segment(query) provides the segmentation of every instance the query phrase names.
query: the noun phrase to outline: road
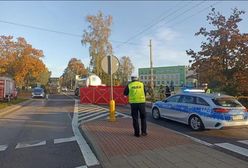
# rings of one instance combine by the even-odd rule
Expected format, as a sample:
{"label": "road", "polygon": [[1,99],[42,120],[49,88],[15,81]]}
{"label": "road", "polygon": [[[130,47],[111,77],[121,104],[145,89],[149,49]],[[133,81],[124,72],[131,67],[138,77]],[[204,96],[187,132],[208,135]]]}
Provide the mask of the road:
{"label": "road", "polygon": [[[169,120],[164,119],[156,120],[153,119],[151,113],[151,108],[147,107],[146,109],[147,113],[147,121],[151,122],[170,129],[186,136],[211,147],[229,154],[233,156],[237,157],[246,161],[248,161],[248,127],[243,127],[229,128],[218,130],[192,131],[190,127],[186,125]],[[116,106],[116,111],[126,114],[130,115],[130,108],[129,104],[124,106]],[[108,106],[104,105],[100,105],[103,107],[108,108]],[[149,129],[148,127],[148,131],[149,133]]]}
{"label": "road", "polygon": [[[0,168],[9,168],[16,167],[20,168],[43,167],[49,168],[60,167],[68,167],[72,168],[81,167],[86,167],[86,160],[83,154],[84,153],[76,141],[76,137],[72,125],[72,119],[74,110],[75,98],[74,96],[57,95],[55,96],[50,96],[48,100],[38,99],[10,114],[0,118]],[[219,150],[231,155],[247,161],[248,159],[248,128],[246,127],[232,128],[220,130],[208,130],[195,132],[191,130],[189,126],[168,120],[164,119],[158,120],[153,120],[151,113],[151,108],[147,107],[147,120],[153,123],[170,129],[201,143],[205,144],[212,148]],[[104,118],[108,119],[108,105],[79,105],[78,122],[81,123]],[[130,109],[129,104],[125,106],[116,106],[117,117],[130,117]]]}
{"label": "road", "polygon": [[74,100],[66,96],[60,95],[55,96],[50,96],[48,100],[40,99],[36,99],[29,104],[12,113],[0,118],[0,168],[11,168],[15,167],[22,168],[45,168],[68,167],[72,168],[81,167],[85,167],[86,163],[78,145],[72,127],[72,118],[74,110]]}

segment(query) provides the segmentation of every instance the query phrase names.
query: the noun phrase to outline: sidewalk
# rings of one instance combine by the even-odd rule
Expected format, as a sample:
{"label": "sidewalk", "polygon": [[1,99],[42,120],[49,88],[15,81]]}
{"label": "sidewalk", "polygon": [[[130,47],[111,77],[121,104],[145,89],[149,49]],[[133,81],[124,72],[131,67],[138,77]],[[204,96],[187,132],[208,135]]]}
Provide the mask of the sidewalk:
{"label": "sidewalk", "polygon": [[138,138],[133,136],[132,119],[130,118],[119,118],[114,122],[110,122],[106,120],[98,120],[87,122],[80,126],[85,137],[90,145],[93,149],[103,168],[248,168],[248,163],[244,161],[196,142],[182,135],[173,132],[166,128],[147,122],[148,136],[142,136]]}

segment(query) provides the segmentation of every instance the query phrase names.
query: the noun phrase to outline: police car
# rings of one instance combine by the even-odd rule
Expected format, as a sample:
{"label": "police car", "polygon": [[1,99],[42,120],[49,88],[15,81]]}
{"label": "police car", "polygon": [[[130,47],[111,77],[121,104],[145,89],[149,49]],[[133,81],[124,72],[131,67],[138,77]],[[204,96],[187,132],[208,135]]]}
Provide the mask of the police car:
{"label": "police car", "polygon": [[179,93],[168,98],[164,100],[155,102],[152,108],[152,115],[154,119],[164,118],[187,124],[195,131],[205,129],[220,129],[224,127],[248,125],[248,113],[246,108],[237,100],[232,96],[217,94],[195,93]]}

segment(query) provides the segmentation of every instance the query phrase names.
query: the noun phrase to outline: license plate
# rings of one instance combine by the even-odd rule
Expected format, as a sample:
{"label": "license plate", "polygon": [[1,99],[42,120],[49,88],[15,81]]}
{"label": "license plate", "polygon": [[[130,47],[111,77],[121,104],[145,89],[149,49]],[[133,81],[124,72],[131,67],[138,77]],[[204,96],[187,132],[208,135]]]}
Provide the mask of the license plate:
{"label": "license plate", "polygon": [[234,115],[236,116],[232,116],[232,120],[243,120],[244,119],[243,115]]}

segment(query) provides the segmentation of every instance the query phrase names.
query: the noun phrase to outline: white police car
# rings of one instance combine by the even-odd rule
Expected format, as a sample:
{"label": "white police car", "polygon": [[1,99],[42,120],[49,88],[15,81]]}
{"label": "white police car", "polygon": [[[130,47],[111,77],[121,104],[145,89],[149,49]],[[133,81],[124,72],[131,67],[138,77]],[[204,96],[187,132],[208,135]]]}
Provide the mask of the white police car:
{"label": "white police car", "polygon": [[154,102],[152,109],[152,115],[154,119],[164,118],[187,124],[195,131],[205,129],[219,129],[224,127],[248,125],[248,113],[246,108],[237,100],[232,96],[217,94],[193,93],[181,93],[171,96],[165,100]]}

